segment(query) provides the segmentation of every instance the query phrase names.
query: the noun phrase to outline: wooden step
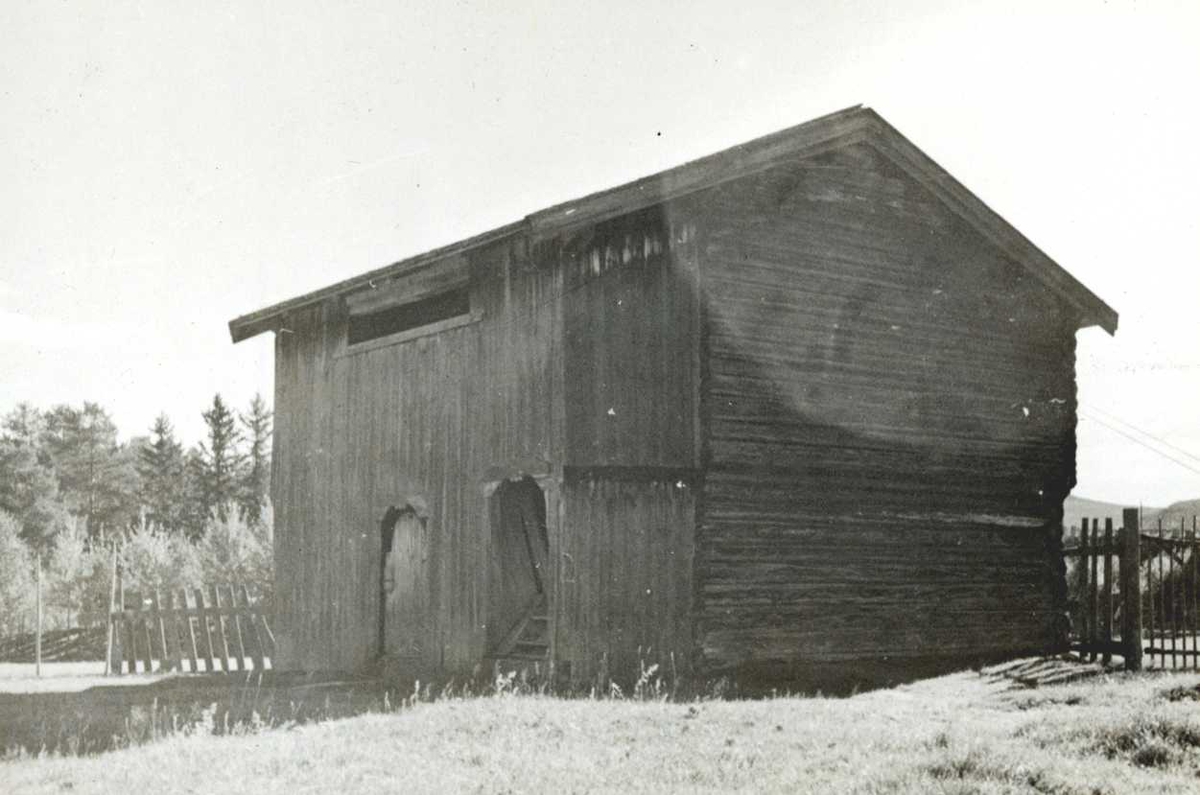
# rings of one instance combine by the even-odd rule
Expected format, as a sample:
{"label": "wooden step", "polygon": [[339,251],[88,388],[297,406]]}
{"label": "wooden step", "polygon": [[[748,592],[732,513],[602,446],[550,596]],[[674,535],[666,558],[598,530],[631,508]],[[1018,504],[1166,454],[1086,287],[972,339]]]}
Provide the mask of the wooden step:
{"label": "wooden step", "polygon": [[515,621],[502,640],[495,647],[493,654],[496,658],[517,657],[529,659],[546,659],[549,655],[549,628],[548,607],[544,595],[539,594],[528,603],[523,611],[523,616]]}
{"label": "wooden step", "polygon": [[532,624],[526,624],[518,635],[517,640],[527,640],[531,638],[544,638],[548,637],[548,625],[537,626]]}

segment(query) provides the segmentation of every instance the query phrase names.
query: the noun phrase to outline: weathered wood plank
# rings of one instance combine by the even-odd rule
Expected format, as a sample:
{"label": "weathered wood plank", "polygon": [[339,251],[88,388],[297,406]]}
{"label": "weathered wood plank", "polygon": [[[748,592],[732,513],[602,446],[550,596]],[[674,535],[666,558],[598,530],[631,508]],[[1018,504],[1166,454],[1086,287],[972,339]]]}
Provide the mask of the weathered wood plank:
{"label": "weathered wood plank", "polygon": [[1169,568],[1168,581],[1170,585],[1168,595],[1171,607],[1170,643],[1172,652],[1172,668],[1180,667],[1176,664],[1179,659],[1176,655],[1180,638],[1179,608],[1180,582],[1177,557],[1173,549],[1167,555]]}
{"label": "weathered wood plank", "polygon": [[153,669],[154,647],[153,643],[154,631],[152,624],[152,612],[144,610],[146,597],[139,592],[134,594],[136,604],[143,609],[137,618],[140,625],[142,638],[144,642],[143,653],[143,671],[149,674]]}
{"label": "weathered wood plank", "polygon": [[[1192,653],[1200,653],[1200,609],[1196,595],[1196,586],[1198,586],[1198,567],[1200,567],[1200,549],[1196,544],[1196,518],[1192,515],[1192,531],[1188,539],[1192,544],[1192,554],[1188,559],[1188,594],[1190,598],[1188,604],[1188,634],[1192,640]],[[1183,519],[1181,515],[1180,521],[1182,526]]]}
{"label": "weathered wood plank", "polygon": [[160,619],[165,633],[164,656],[168,670],[182,671],[182,651],[180,645],[179,623],[181,617],[176,613],[174,593],[168,589],[163,596],[159,605],[165,609],[160,612]]}
{"label": "weathered wood plank", "polygon": [[252,607],[248,589],[244,583],[237,586],[239,598],[249,625],[250,647],[250,653],[253,669],[261,671],[264,667],[263,656],[263,642],[259,627],[259,622],[257,611]]}
{"label": "weathered wood plank", "polygon": [[[231,616],[233,630],[232,635],[235,657],[236,667],[239,672],[245,671],[247,651],[243,629],[243,613],[235,608]],[[234,586],[230,583],[227,587],[227,597],[231,607],[237,608],[237,598]]]}
{"label": "weathered wood plank", "polygon": [[160,661],[160,671],[170,671],[169,653],[167,649],[165,625],[161,610],[162,606],[158,589],[154,589],[151,593],[151,605],[148,617],[152,630],[154,645],[150,652],[151,656],[155,656],[155,649]]}
{"label": "weathered wood plank", "polygon": [[201,650],[205,671],[210,672],[215,671],[214,649],[211,623],[212,619],[205,598],[204,589],[196,588],[193,593],[198,622],[203,642]]}
{"label": "weathered wood plank", "polygon": [[[1094,646],[1099,644],[1101,636],[1099,565],[1100,556],[1094,552],[1099,543],[1099,518],[1092,518],[1090,534],[1090,544],[1093,549],[1089,559],[1090,571],[1090,585],[1088,593],[1089,625],[1089,642]],[[1093,651],[1089,655],[1089,660],[1095,661],[1097,654]]]}
{"label": "weathered wood plank", "polygon": [[268,616],[260,614],[259,619],[264,641],[264,654],[271,662],[273,668],[276,652],[276,643],[274,634],[270,627]]}
{"label": "weathered wood plank", "polygon": [[1161,518],[1157,522],[1159,544],[1156,554],[1158,566],[1158,585],[1155,595],[1158,601],[1158,620],[1157,633],[1152,632],[1151,638],[1159,637],[1159,668],[1166,667],[1166,645],[1164,641],[1167,630],[1167,604],[1165,595],[1167,582],[1164,572],[1164,557],[1168,557],[1163,552],[1164,547],[1163,540],[1165,536]]}
{"label": "weathered wood plank", "polygon": [[1142,598],[1141,573],[1141,536],[1137,509],[1124,509],[1122,517],[1122,541],[1121,564],[1122,586],[1122,639],[1124,648],[1122,653],[1127,671],[1141,671],[1143,659],[1144,602]]}
{"label": "weathered wood plank", "polygon": [[1092,634],[1092,625],[1094,621],[1094,615],[1090,608],[1090,580],[1089,573],[1093,553],[1089,541],[1089,529],[1088,516],[1081,519],[1080,543],[1079,550],[1080,554],[1078,570],[1079,581],[1078,586],[1078,598],[1080,614],[1080,628],[1078,636],[1090,645],[1093,641]]}
{"label": "weathered wood plank", "polygon": [[[184,643],[189,662],[189,670],[194,673],[199,671],[197,656],[197,646],[193,613],[189,613],[182,617]],[[185,589],[179,592],[179,603],[182,608],[190,611],[199,608],[198,603],[193,609],[188,603],[188,595]]]}
{"label": "weathered wood plank", "polygon": [[137,636],[134,620],[126,616],[122,615],[118,620],[123,631],[125,641],[123,645],[126,659],[126,672],[131,674],[136,673],[137,665],[137,655],[136,640]]}
{"label": "weathered wood plank", "polygon": [[229,632],[226,623],[227,619],[225,614],[221,612],[222,602],[220,588],[216,585],[211,585],[209,591],[212,605],[218,612],[213,616],[214,628],[217,635],[217,643],[215,651],[219,659],[221,670],[225,672],[230,672],[230,665]]}
{"label": "weathered wood plank", "polygon": [[[1107,646],[1111,646],[1113,638],[1113,561],[1112,550],[1114,546],[1113,541],[1113,523],[1111,518],[1105,518],[1105,524],[1103,549],[1104,565],[1104,589],[1102,603],[1102,635],[1103,641]],[[1102,657],[1102,663],[1107,666],[1111,663],[1112,657],[1110,651],[1105,651]]]}

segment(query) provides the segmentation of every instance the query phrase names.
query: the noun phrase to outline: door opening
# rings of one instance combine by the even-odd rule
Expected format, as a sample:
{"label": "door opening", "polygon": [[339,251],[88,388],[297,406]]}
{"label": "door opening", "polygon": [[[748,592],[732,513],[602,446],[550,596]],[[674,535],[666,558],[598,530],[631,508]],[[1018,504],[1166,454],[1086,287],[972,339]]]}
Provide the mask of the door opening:
{"label": "door opening", "polygon": [[407,504],[401,508],[389,507],[380,524],[381,548],[379,582],[379,601],[378,654],[411,657],[420,655],[421,631],[427,617],[424,613],[427,607],[423,595],[427,592],[426,571],[426,522],[411,505]]}
{"label": "door opening", "polygon": [[488,621],[488,645],[492,657],[545,659],[549,652],[549,592],[548,575],[549,543],[544,492],[531,477],[501,483],[490,499],[491,529],[490,603]]}

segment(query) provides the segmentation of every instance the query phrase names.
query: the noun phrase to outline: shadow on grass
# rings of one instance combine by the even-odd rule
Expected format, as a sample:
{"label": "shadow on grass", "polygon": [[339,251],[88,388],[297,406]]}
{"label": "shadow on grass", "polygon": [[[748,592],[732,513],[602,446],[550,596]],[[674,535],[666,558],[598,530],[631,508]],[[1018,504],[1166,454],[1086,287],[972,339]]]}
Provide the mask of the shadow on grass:
{"label": "shadow on grass", "polygon": [[243,676],[213,675],[182,676],[135,685],[127,677],[120,685],[99,686],[76,692],[0,694],[0,752],[8,756],[24,753],[92,754],[152,741],[173,733],[195,731],[222,734],[354,715],[387,707],[392,695],[378,679],[265,672]]}
{"label": "shadow on grass", "polygon": [[[0,757],[27,754],[94,754],[145,743],[176,733],[229,734],[393,710],[404,705],[453,697],[523,694],[564,698],[621,699],[688,702],[700,699],[756,698],[811,694],[838,697],[899,685],[971,667],[981,669],[983,662],[941,657],[828,665],[743,668],[735,674],[698,682],[662,676],[656,665],[641,664],[639,673],[625,681],[602,674],[593,681],[573,682],[562,671],[522,668],[514,671],[496,661],[489,671],[479,667],[470,678],[440,682],[432,677],[420,678],[383,665],[364,675],[268,671],[237,675],[182,675],[136,683],[135,676],[76,692],[0,693]],[[1011,675],[1016,672],[999,669],[992,676]]]}

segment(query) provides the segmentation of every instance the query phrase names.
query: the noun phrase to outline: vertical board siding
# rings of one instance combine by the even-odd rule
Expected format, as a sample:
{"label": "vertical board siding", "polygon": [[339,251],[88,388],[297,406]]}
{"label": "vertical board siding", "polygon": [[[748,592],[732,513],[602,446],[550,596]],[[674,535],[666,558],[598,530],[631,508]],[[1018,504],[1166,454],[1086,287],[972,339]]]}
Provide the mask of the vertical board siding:
{"label": "vertical board siding", "polygon": [[[486,656],[490,532],[486,533],[486,486],[500,476],[561,473],[564,434],[569,431],[577,452],[574,463],[694,467],[696,455],[696,325],[694,227],[643,214],[611,222],[589,241],[551,239],[528,250],[517,244],[493,247],[472,257],[472,302],[480,322],[351,355],[341,353],[346,314],[338,299],[291,318],[277,345],[277,436],[274,495],[280,506],[278,540],[280,666],[314,669],[360,669],[375,656],[379,623],[379,522],[388,507],[418,496],[428,511],[428,620],[420,630],[422,664],[448,671],[467,671]],[[694,506],[688,488],[667,482],[589,482],[586,501],[573,484],[559,507],[556,486],[548,487],[553,580],[556,654],[580,676],[591,675],[601,663],[635,672],[639,655],[685,668],[690,654]]]}
{"label": "vertical board siding", "polygon": [[696,268],[693,225],[684,211],[669,206],[624,216],[588,229],[584,241],[569,243],[561,259],[567,293],[564,301],[566,444],[565,464],[591,466],[695,466],[696,460],[694,416],[697,402],[694,352],[698,319],[695,295]]}
{"label": "vertical board siding", "polygon": [[317,670],[362,668],[375,657],[379,622],[380,521],[388,507],[416,498],[427,508],[428,549],[423,582],[430,614],[419,631],[422,664],[466,671],[484,656],[487,543],[484,530],[484,486],[492,470],[511,472],[557,458],[563,414],[554,404],[561,393],[559,271],[532,265],[522,251],[503,243],[473,254],[473,309],[482,316],[476,323],[351,355],[342,355],[345,315],[340,299],[331,299],[318,308],[295,313],[277,339],[276,436],[272,498],[277,506],[278,632],[280,666]]}
{"label": "vertical board siding", "polygon": [[703,276],[707,306],[705,393],[709,463],[698,552],[699,644],[704,666],[717,671],[750,663],[807,662],[890,656],[980,655],[1056,644],[1061,628],[1061,574],[1055,563],[1062,500],[1075,482],[1074,318],[1026,274],[869,149],[864,146],[795,168],[778,169],[708,194]]}
{"label": "vertical board siding", "polygon": [[588,479],[564,484],[562,496],[566,518],[559,551],[563,564],[559,594],[561,622],[557,640],[557,659],[570,664],[573,677],[582,680],[603,671],[618,681],[636,680],[640,665],[658,664],[665,674],[673,664],[679,673],[685,673],[692,657],[691,607],[695,517],[695,489],[682,482],[623,482]]}
{"label": "vertical board siding", "polygon": [[666,205],[609,220],[566,237],[557,253],[564,280],[563,312],[565,444],[563,464],[575,471],[562,485],[562,528],[558,551],[558,614],[555,655],[579,682],[604,674],[625,683],[637,680],[640,665],[659,664],[661,671],[687,672],[693,655],[692,604],[696,486],[660,471],[697,468],[698,350],[699,309],[694,217],[688,207]]}

